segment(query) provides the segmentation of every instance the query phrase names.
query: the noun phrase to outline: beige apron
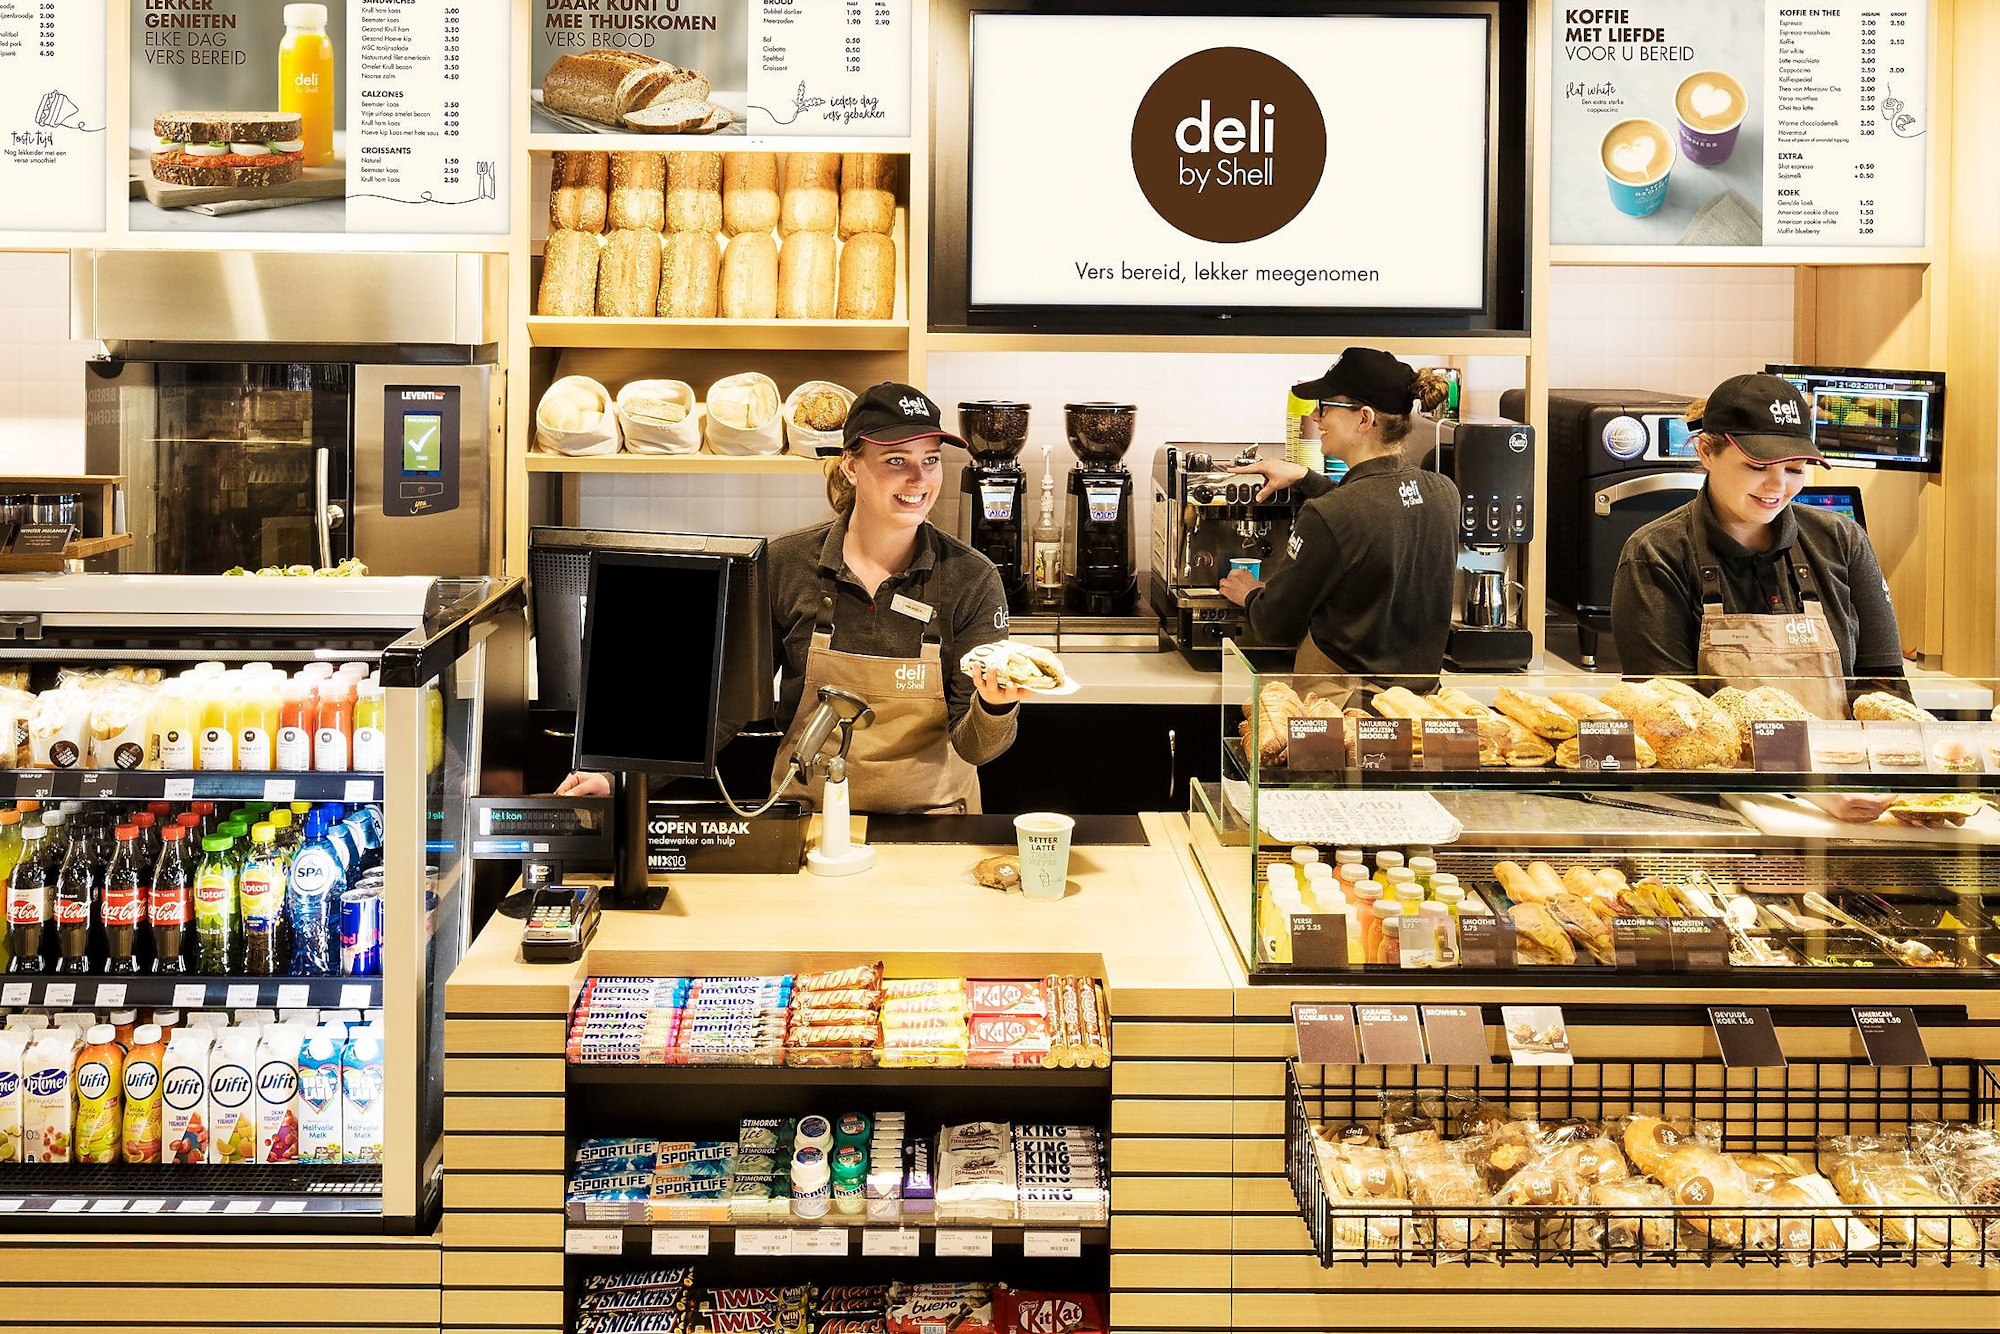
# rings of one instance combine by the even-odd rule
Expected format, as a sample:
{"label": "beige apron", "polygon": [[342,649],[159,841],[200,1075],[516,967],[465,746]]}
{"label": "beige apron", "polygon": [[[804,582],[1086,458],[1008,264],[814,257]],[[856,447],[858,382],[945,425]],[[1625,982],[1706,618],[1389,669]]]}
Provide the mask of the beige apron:
{"label": "beige apron", "polygon": [[1769,684],[1791,693],[1810,711],[1822,719],[1842,720],[1848,717],[1843,663],[1830,626],[1823,613],[1813,574],[1794,546],[1786,554],[1798,587],[1800,611],[1793,613],[1726,613],[1724,586],[1719,566],[1698,515],[1691,527],[1701,584],[1700,622],[1696,671],[1716,683],[1748,690]]}
{"label": "beige apron", "polygon": [[1317,645],[1308,632],[1295,654],[1293,687],[1302,695],[1310,693],[1339,702],[1342,707],[1361,701],[1356,697],[1366,692],[1366,683],[1333,662]]}
{"label": "beige apron", "polygon": [[[818,705],[818,689],[829,685],[852,692],[869,702],[874,714],[872,724],[854,730],[847,770],[852,810],[877,814],[964,814],[980,812],[977,770],[952,748],[940,643],[927,623],[917,658],[893,658],[842,652],[831,648],[835,586],[832,578],[822,578],[822,599],[805,667],[800,704],[779,753],[772,784],[787,780],[792,748]],[[812,809],[820,808],[824,777],[816,775],[806,798]],[[834,731],[820,753],[829,756],[838,751],[839,730]],[[922,584],[913,593],[921,601]]]}

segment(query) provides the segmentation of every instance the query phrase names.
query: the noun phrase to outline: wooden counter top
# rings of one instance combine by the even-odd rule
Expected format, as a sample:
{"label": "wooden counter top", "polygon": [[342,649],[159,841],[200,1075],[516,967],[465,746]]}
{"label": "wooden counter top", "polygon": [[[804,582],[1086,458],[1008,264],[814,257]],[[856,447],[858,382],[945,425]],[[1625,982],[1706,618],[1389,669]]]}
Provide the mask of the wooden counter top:
{"label": "wooden counter top", "polygon": [[593,975],[665,975],[794,971],[881,958],[899,975],[1027,976],[1053,972],[1102,972],[1113,1015],[1230,1013],[1235,980],[1222,962],[1228,946],[1174,845],[1166,817],[1146,815],[1147,846],[1081,846],[1072,850],[1069,897],[1060,902],[1038,902],[976,886],[967,875],[977,859],[1012,849],[938,845],[877,845],[877,865],[867,873],[833,880],[811,876],[673,875],[667,904],[653,912],[607,912],[582,962],[572,965],[525,964],[519,956],[519,922],[498,917],[489,922],[447,985],[453,1011],[563,1010],[582,978]]}

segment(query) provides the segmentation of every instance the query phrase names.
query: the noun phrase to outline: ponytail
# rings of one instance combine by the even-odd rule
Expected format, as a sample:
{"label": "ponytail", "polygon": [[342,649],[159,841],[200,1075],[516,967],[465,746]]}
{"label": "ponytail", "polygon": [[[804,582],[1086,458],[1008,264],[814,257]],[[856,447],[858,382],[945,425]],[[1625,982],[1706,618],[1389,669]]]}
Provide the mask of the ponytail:
{"label": "ponytail", "polygon": [[[1421,412],[1434,413],[1449,402],[1450,379],[1436,368],[1425,367],[1416,371],[1411,384],[1410,395]],[[1413,427],[1412,414],[1408,412],[1394,414],[1378,412],[1378,431],[1383,442],[1390,445],[1399,445],[1410,435]]]}
{"label": "ponytail", "polygon": [[856,489],[854,484],[846,475],[840,466],[845,453],[829,458],[825,465],[825,493],[829,505],[836,515],[844,517],[850,516],[855,505]]}

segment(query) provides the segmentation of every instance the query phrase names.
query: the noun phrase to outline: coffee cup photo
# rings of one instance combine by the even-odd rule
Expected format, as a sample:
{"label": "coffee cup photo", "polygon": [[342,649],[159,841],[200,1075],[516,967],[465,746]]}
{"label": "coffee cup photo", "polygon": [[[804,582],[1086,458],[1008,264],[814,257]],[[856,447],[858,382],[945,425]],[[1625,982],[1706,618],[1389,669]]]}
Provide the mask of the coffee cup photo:
{"label": "coffee cup photo", "polygon": [[1708,70],[1690,75],[1679,84],[1675,99],[1680,152],[1692,163],[1707,166],[1720,165],[1731,157],[1747,107],[1747,96],[1739,80],[1723,71]]}
{"label": "coffee cup photo", "polygon": [[1666,198],[1675,152],[1674,143],[1661,123],[1645,118],[1632,118],[1617,123],[1602,137],[1601,159],[1614,207],[1628,216],[1645,217],[1657,211]]}

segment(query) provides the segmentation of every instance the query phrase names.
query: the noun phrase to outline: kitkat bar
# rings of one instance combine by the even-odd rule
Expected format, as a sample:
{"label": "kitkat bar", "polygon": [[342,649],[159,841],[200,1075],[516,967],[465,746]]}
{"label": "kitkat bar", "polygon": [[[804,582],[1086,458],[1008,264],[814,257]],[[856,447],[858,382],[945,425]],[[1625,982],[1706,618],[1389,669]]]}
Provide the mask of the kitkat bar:
{"label": "kitkat bar", "polygon": [[1013,980],[980,980],[969,983],[969,1008],[974,1015],[1030,1015],[1046,1019],[1050,1012],[1047,986],[1044,982],[1033,979]]}

